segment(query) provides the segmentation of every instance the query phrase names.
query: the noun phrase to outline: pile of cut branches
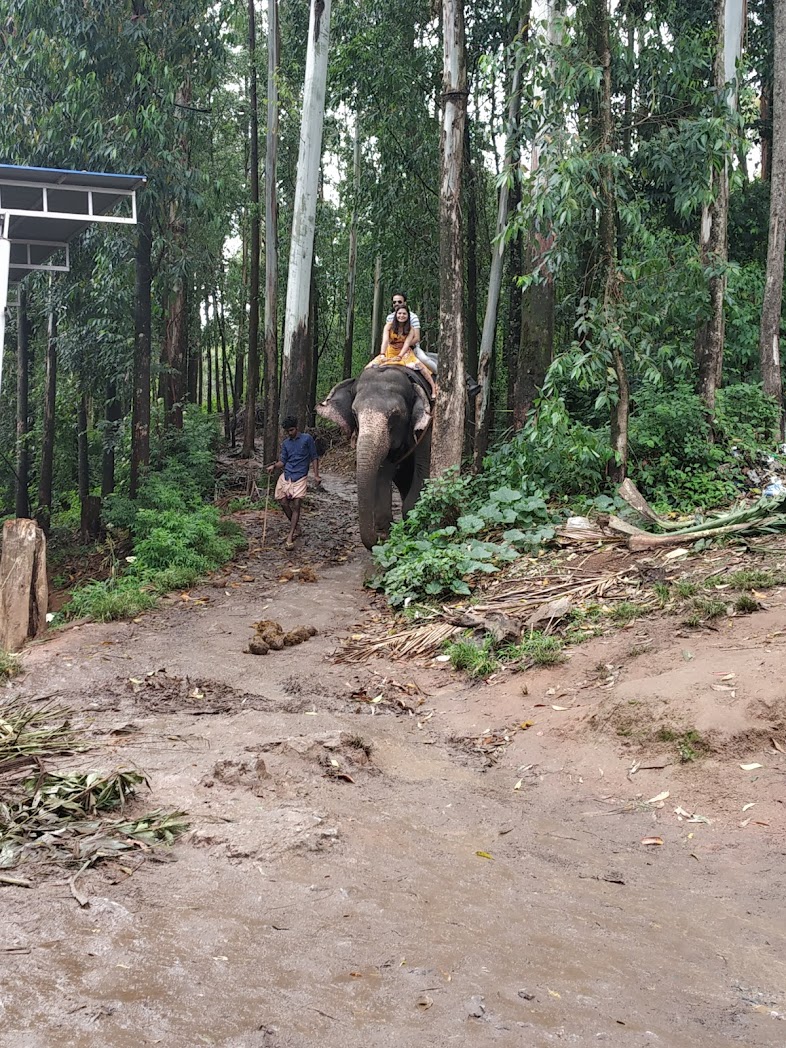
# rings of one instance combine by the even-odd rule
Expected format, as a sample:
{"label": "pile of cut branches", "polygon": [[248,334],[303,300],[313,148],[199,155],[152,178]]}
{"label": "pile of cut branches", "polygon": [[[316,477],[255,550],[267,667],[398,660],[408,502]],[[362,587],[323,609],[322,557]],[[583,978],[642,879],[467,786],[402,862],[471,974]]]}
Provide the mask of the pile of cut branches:
{"label": "pile of cut branches", "polygon": [[154,811],[137,818],[122,817],[126,804],[135,796],[139,786],[149,786],[146,776],[135,770],[55,772],[47,769],[47,759],[72,755],[89,747],[89,741],[70,726],[70,709],[51,705],[35,709],[14,698],[0,708],[0,883],[30,883],[1,873],[25,862],[53,862],[64,865],[78,864],[81,871],[103,859],[134,849],[147,854],[157,845],[170,845],[187,827],[183,812]]}
{"label": "pile of cut branches", "polygon": [[619,494],[641,517],[656,528],[657,532],[647,531],[612,515],[603,527],[596,526],[585,530],[570,528],[557,529],[557,537],[572,542],[605,540],[612,541],[624,541],[631,551],[643,551],[678,545],[704,539],[713,539],[726,536],[756,536],[786,532],[786,492],[773,496],[762,496],[753,503],[738,505],[723,513],[715,514],[699,519],[675,521],[656,513],[630,480],[625,480],[619,488]]}

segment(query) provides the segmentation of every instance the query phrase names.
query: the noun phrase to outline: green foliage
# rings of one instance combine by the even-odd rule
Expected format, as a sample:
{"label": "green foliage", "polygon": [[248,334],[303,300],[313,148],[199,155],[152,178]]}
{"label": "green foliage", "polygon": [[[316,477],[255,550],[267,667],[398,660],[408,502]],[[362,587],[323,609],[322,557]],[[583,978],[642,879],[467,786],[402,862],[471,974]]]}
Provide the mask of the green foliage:
{"label": "green foliage", "polygon": [[666,390],[647,384],[637,391],[630,423],[631,477],[643,493],[657,505],[687,511],[716,507],[733,500],[749,487],[745,472],[760,459],[763,450],[771,440],[777,414],[774,403],[755,385],[734,385],[718,391],[714,442],[710,441],[710,427],[703,401],[684,383],[677,383]]}
{"label": "green foliage", "polygon": [[758,569],[742,569],[725,576],[720,580],[708,580],[708,584],[717,581],[721,581],[734,589],[743,590],[758,590],[770,588],[783,584],[784,578],[782,574]]}
{"label": "green foliage", "polygon": [[564,657],[562,653],[564,645],[560,638],[553,636],[548,636],[536,630],[532,630],[516,645],[512,645],[502,649],[501,654],[505,661],[516,661],[528,666],[537,666],[554,665],[563,661]]}
{"label": "green foliage", "polygon": [[735,602],[734,607],[738,614],[751,614],[759,609],[760,605],[756,599],[746,594],[742,594]]}
{"label": "green foliage", "polygon": [[484,465],[495,478],[515,487],[520,485],[537,497],[542,489],[557,495],[595,495],[606,488],[605,471],[613,456],[607,436],[603,431],[595,430],[571,417],[562,397],[543,398],[520,432],[491,451]]}
{"label": "green foliage", "polygon": [[245,542],[242,530],[233,522],[222,520],[216,507],[204,504],[204,496],[212,490],[217,433],[214,421],[198,412],[185,411],[183,431],[164,431],[156,450],[155,460],[161,464],[161,470],[148,472],[135,503],[121,494],[106,499],[105,518],[109,530],[128,530],[133,541],[133,552],[126,575],[114,573],[109,580],[91,582],[74,590],[71,601],[63,611],[68,618],[87,616],[101,621],[134,616],[155,605],[156,594],[190,586],[199,578],[228,560]]}
{"label": "green foliage", "polygon": [[445,651],[450,657],[452,668],[466,672],[473,679],[485,679],[505,665],[542,666],[559,664],[563,659],[563,643],[559,638],[545,635],[539,631],[534,630],[526,634],[518,644],[498,645],[489,634],[481,640],[466,638],[446,644]]}
{"label": "green foliage", "polygon": [[620,625],[627,625],[646,612],[638,605],[630,601],[622,601],[614,606],[609,614],[611,619],[616,623]]}
{"label": "green foliage", "polygon": [[464,672],[473,679],[486,679],[499,669],[501,664],[494,650],[492,638],[487,636],[483,641],[479,643],[469,639],[465,639],[448,644],[445,649],[450,658],[451,664],[454,669]]}
{"label": "green foliage", "polygon": [[122,576],[104,580],[96,580],[74,588],[70,602],[63,608],[63,616],[68,619],[87,617],[99,622],[103,622],[125,618],[132,618],[156,605],[156,598],[149,587],[143,587],[139,579],[129,576]]}
{"label": "green foliage", "polygon": [[451,595],[469,596],[471,592],[470,582],[482,575],[497,572],[500,563],[515,560],[520,549],[532,548],[553,535],[551,517],[542,496],[504,484],[494,486],[500,474],[490,469],[484,475],[458,477],[453,471],[429,482],[415,507],[406,519],[393,525],[389,541],[373,550],[374,559],[381,572],[373,583],[383,590],[392,606],[405,605],[417,600],[432,600]]}

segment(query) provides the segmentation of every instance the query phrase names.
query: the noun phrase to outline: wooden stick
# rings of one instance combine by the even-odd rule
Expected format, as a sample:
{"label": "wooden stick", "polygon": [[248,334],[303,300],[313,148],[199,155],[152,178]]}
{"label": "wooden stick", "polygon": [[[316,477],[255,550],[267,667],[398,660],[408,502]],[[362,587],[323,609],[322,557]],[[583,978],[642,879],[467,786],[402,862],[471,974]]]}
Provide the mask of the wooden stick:
{"label": "wooden stick", "polygon": [[261,544],[264,549],[266,538],[267,521],[269,509],[269,499],[272,473],[268,473],[268,478],[265,502],[265,510],[263,526],[262,542]]}

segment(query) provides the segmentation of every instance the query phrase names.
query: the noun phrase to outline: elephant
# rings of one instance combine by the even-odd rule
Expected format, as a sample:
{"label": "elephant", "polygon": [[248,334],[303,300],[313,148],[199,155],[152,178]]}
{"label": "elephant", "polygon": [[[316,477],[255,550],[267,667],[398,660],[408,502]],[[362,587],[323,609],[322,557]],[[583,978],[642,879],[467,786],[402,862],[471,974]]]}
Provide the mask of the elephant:
{"label": "elephant", "polygon": [[401,496],[404,516],[414,506],[429,472],[431,445],[431,410],[428,396],[411,370],[400,365],[365,368],[357,378],[345,380],[334,387],[326,398],[316,409],[318,415],[337,424],[346,435],[357,433],[356,462],[359,525],[362,542],[369,549],[388,536],[393,517],[391,485],[396,484]]}

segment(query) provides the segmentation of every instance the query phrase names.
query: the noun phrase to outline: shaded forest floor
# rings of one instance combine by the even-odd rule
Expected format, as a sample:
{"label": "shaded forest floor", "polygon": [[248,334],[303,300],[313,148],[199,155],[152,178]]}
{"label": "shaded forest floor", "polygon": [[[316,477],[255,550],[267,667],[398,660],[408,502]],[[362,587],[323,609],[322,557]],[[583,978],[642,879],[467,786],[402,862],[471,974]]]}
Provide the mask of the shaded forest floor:
{"label": "shaded forest floor", "polygon": [[[443,662],[371,661],[349,666],[331,658],[341,641],[376,622],[381,608],[362,584],[370,562],[357,541],[352,480],[327,471],[324,491],[309,494],[302,543],[287,554],[284,518],[271,511],[264,546],[262,513],[235,514],[248,533],[249,549],[223,572],[132,622],[72,627],[31,648],[6,695],[66,703],[94,747],[57,767],[138,767],[148,775],[152,792],[133,802],[132,811],[185,809],[191,828],[162,862],[104,862],[79,876],[80,906],[66,882],[74,869],[24,866],[34,887],[1,886],[0,1043],[18,1048],[136,1048],[141,1044],[274,1048],[483,1045],[781,1046],[786,1038],[786,920],[783,916],[786,742],[784,589],[769,591],[765,609],[686,636],[672,616],[655,614],[573,648],[566,663],[472,684]],[[318,634],[301,645],[258,657],[244,653],[260,619],[316,626]]]}

